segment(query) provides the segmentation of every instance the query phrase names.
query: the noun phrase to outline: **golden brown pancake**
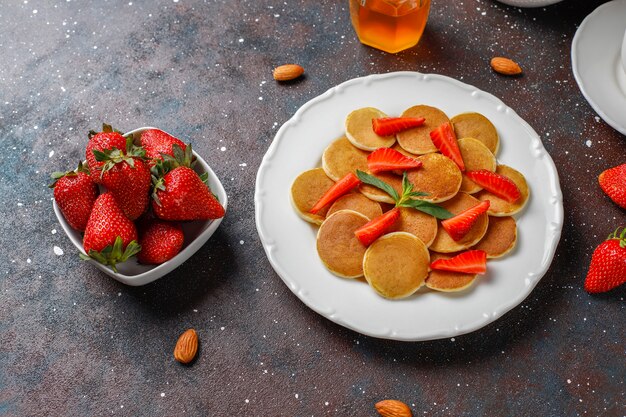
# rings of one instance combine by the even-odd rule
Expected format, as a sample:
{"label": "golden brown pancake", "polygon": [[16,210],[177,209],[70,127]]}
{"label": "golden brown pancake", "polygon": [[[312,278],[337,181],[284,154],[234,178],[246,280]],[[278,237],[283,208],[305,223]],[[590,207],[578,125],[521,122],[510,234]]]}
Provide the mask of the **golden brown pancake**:
{"label": "golden brown pancake", "polygon": [[482,201],[489,200],[490,204],[488,214],[492,216],[509,216],[521,211],[528,201],[530,190],[524,177],[521,173],[514,169],[505,165],[498,165],[496,169],[496,173],[500,174],[512,180],[520,190],[521,196],[516,202],[512,203],[500,198],[485,190],[483,190],[476,194],[475,197]]}
{"label": "golden brown pancake", "polygon": [[[461,291],[472,285],[478,275],[474,274],[471,274],[459,272],[436,270],[431,270],[426,279],[425,283],[428,288],[438,291],[449,292],[454,292]],[[438,259],[448,259],[454,256],[453,255],[445,254],[440,254],[433,252],[431,255],[431,263]]]}
{"label": "golden brown pancake", "polygon": [[400,216],[387,232],[405,232],[413,234],[421,240],[427,247],[431,245],[437,233],[437,221],[435,217],[412,208],[400,207]]}
{"label": "golden brown pancake", "polygon": [[517,239],[517,229],[515,219],[509,216],[503,217],[497,217],[489,216],[489,223],[487,231],[485,235],[472,249],[482,250],[487,253],[487,258],[498,258],[503,256],[511,251],[515,247]]}
{"label": "golden brown pancake", "polygon": [[[469,248],[479,242],[486,233],[488,225],[488,217],[487,213],[483,213],[478,218],[468,233],[459,241],[454,241],[445,230],[439,221],[437,235],[430,247],[431,250],[442,253],[449,253],[461,251]],[[481,202],[467,193],[459,192],[454,198],[441,204],[441,206],[449,211],[455,216],[466,210],[475,206]]]}
{"label": "golden brown pancake", "polygon": [[430,139],[430,132],[434,130],[444,123],[451,122],[446,114],[437,108],[425,105],[417,105],[405,110],[400,117],[425,117],[425,123],[421,126],[401,132],[396,135],[398,142],[402,148],[411,153],[419,155],[439,151]]}
{"label": "golden brown pancake", "polygon": [[495,127],[484,115],[477,113],[470,112],[459,114],[451,119],[457,138],[460,139],[470,137],[474,138],[480,141],[495,155],[499,148],[499,138]]}
{"label": "golden brown pancake", "polygon": [[410,157],[411,158],[417,158],[420,156],[416,154],[414,154],[406,150],[398,143],[394,144],[391,148],[401,153],[406,156]]}
{"label": "golden brown pancake", "polygon": [[366,107],[351,112],[347,117],[345,123],[345,129],[346,135],[350,142],[357,148],[367,151],[373,151],[381,147],[390,147],[394,144],[396,140],[395,136],[379,136],[373,131],[372,124],[372,119],[376,118],[387,117],[387,115],[380,110],[370,107]]}
{"label": "golden brown pancake", "polygon": [[357,169],[367,171],[367,157],[369,153],[353,146],[349,140],[344,136],[330,144],[325,150],[322,156],[322,166],[327,176],[335,181],[338,181],[350,172],[355,173]]}
{"label": "golden brown pancake", "polygon": [[331,206],[327,213],[327,217],[331,215],[335,212],[342,210],[350,210],[355,211],[364,215],[370,219],[380,216],[383,212],[379,203],[368,198],[360,193],[348,193],[335,201]]}
{"label": "golden brown pancake", "polygon": [[[491,152],[484,144],[476,139],[470,137],[458,140],[459,147],[464,163],[466,171],[470,171],[484,169],[494,172],[497,164],[495,156]],[[460,190],[471,194],[482,190],[482,187],[481,187],[472,181],[463,174],[463,178]]]}
{"label": "golden brown pancake", "polygon": [[370,220],[362,214],[349,210],[341,210],[328,217],[322,224],[317,235],[317,249],[319,257],[327,268],[336,275],[346,278],[356,278],[363,275],[363,259],[366,249],[356,237],[354,231],[366,223]]}
{"label": "golden brown pancake", "polygon": [[316,214],[309,213],[309,211],[334,183],[325,173],[322,168],[316,168],[301,173],[292,183],[290,196],[292,204],[298,215],[307,221],[319,225],[324,221],[328,207],[325,207]]}
{"label": "golden brown pancake", "polygon": [[[395,201],[385,192],[373,186],[366,184],[361,184],[359,187],[360,192],[372,200],[391,204],[395,204]],[[402,192],[402,177],[391,172],[382,172],[375,174],[369,174],[385,182],[394,188],[400,196]]]}
{"label": "golden brown pancake", "polygon": [[407,297],[414,293],[418,288],[422,286],[428,273],[430,258],[428,250],[422,241],[413,235],[405,232],[395,232],[380,237],[370,245],[365,253],[363,264],[364,275],[368,283],[377,293],[386,298],[395,299]]}
{"label": "golden brown pancake", "polygon": [[452,160],[445,156],[438,153],[433,153],[420,156],[417,159],[423,163],[421,168],[413,170],[407,172],[407,177],[414,187],[414,191],[428,192],[428,196],[418,198],[428,201],[436,203],[445,201],[450,199],[456,195],[460,188],[462,180],[462,174],[458,167]]}

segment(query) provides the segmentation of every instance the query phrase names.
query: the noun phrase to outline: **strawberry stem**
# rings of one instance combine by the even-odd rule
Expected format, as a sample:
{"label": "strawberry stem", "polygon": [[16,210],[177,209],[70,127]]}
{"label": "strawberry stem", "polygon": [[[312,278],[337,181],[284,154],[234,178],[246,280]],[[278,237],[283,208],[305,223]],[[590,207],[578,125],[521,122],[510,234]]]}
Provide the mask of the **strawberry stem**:
{"label": "strawberry stem", "polygon": [[131,241],[124,249],[123,246],[123,242],[121,237],[117,236],[113,245],[109,245],[107,246],[99,252],[92,249],[87,255],[80,253],[79,256],[82,260],[87,260],[92,259],[104,265],[111,266],[112,270],[117,273],[116,264],[127,261],[131,257],[135,255],[141,251],[141,247],[136,240]]}

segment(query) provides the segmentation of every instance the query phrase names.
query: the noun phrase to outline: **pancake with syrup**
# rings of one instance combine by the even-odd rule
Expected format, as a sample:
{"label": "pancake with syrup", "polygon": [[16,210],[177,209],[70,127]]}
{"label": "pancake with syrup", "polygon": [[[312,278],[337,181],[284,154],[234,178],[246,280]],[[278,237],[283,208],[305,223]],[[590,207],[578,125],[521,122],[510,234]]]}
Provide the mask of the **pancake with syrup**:
{"label": "pancake with syrup", "polygon": [[472,249],[482,250],[487,253],[487,258],[498,258],[503,256],[510,252],[515,247],[517,240],[517,226],[514,218],[509,216],[503,217],[499,217],[489,216],[489,222],[487,231],[485,235]]}
{"label": "pancake with syrup", "polygon": [[[466,171],[480,170],[483,169],[495,172],[497,164],[496,159],[492,152],[481,142],[476,139],[468,137],[458,140],[458,144],[465,167]],[[472,194],[482,190],[482,187],[481,187],[472,181],[463,174],[463,178],[461,184],[460,191]]]}
{"label": "pancake with syrup", "polygon": [[366,248],[356,237],[354,231],[368,222],[369,218],[360,213],[349,210],[342,210],[336,212],[328,217],[322,224],[318,231],[316,244],[318,254],[323,263],[333,274],[346,278],[357,278],[363,275],[363,261]]}
{"label": "pancake with syrup", "polygon": [[360,193],[356,192],[354,193],[349,193],[336,200],[331,206],[327,213],[327,217],[340,210],[351,210],[362,214],[371,219],[375,218],[383,214],[381,204],[368,198]]}
{"label": "pancake with syrup", "polygon": [[451,120],[457,138],[462,139],[467,137],[471,137],[476,139],[483,143],[494,155],[498,152],[499,146],[499,138],[495,126],[486,117],[479,113],[471,112],[455,115]]}
{"label": "pancake with syrup", "polygon": [[441,125],[450,121],[447,115],[439,109],[431,106],[423,105],[418,105],[407,109],[402,113],[401,117],[421,117],[425,118],[424,124],[420,126],[400,132],[396,135],[399,145],[409,153],[420,155],[439,151],[433,143],[430,137],[430,133]]}
{"label": "pancake with syrup", "polygon": [[417,198],[436,203],[442,202],[452,198],[456,195],[460,188],[462,181],[462,174],[457,165],[450,158],[438,153],[430,153],[416,158],[423,163],[422,167],[418,169],[407,171],[407,178],[414,186],[413,190],[427,193],[429,195]]}
{"label": "pancake with syrup", "polygon": [[400,215],[396,221],[388,230],[388,232],[406,232],[414,235],[420,239],[428,247],[431,245],[437,233],[437,221],[435,217],[415,209],[404,207],[400,207]]}
{"label": "pancake with syrup", "polygon": [[[390,195],[376,187],[364,183],[359,186],[360,192],[372,200],[384,203],[395,204],[395,202]],[[381,172],[374,174],[369,174],[383,181],[392,187],[400,196],[402,193],[402,177],[391,172]]]}
{"label": "pancake with syrup", "polygon": [[346,117],[345,124],[345,132],[348,139],[355,147],[367,151],[373,151],[381,147],[391,147],[396,141],[396,136],[380,136],[375,133],[372,126],[372,119],[376,118],[389,117],[380,110],[370,107],[354,110]]}
{"label": "pancake with syrup", "polygon": [[[469,231],[460,241],[454,241],[439,222],[437,234],[433,242],[430,247],[431,250],[442,253],[449,253],[461,251],[469,248],[479,242],[486,233],[488,225],[488,217],[486,213],[482,213],[478,218]],[[441,206],[456,216],[462,212],[477,205],[481,202],[467,193],[459,192],[455,197],[441,204]]]}
{"label": "pancake with syrup", "polygon": [[[471,286],[476,279],[477,274],[471,274],[460,272],[437,270],[431,270],[428,275],[425,282],[427,287],[433,290],[445,292],[456,292],[461,291]],[[431,255],[431,263],[438,259],[448,259],[454,256],[454,254],[441,254],[433,252]]]}
{"label": "pancake with syrup", "polygon": [[394,232],[380,237],[370,245],[365,253],[363,264],[363,270],[365,278],[371,287],[380,295],[386,298],[393,299],[405,298],[409,296],[422,286],[428,273],[430,258],[428,250],[423,242],[412,234],[401,232]]}
{"label": "pancake with syrup", "polygon": [[322,168],[316,168],[300,173],[292,183],[290,195],[292,204],[299,216],[308,222],[320,225],[324,220],[329,207],[325,207],[316,214],[309,213],[309,211],[334,183],[325,173]]}
{"label": "pancake with syrup", "polygon": [[520,190],[520,197],[516,202],[511,203],[485,190],[483,190],[475,194],[475,197],[482,201],[486,200],[490,200],[490,206],[487,213],[491,216],[496,216],[500,217],[505,216],[509,216],[517,213],[522,210],[528,201],[530,191],[524,176],[518,171],[505,165],[498,165],[496,169],[496,173],[505,176],[514,182]]}
{"label": "pancake with syrup", "polygon": [[331,143],[325,150],[322,156],[322,166],[327,176],[335,181],[338,181],[350,172],[354,172],[358,169],[363,171],[367,171],[367,157],[370,153],[357,148],[344,136]]}

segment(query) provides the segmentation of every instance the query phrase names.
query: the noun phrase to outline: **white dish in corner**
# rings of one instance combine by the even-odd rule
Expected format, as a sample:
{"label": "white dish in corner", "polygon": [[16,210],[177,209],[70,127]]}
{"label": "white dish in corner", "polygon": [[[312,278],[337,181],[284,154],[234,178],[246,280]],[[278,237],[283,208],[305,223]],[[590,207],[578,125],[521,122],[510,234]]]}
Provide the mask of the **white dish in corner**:
{"label": "white dish in corner", "polygon": [[[546,272],[553,258],[563,223],[562,196],[554,163],[534,130],[512,110],[494,96],[449,77],[408,72],[397,72],[353,79],[335,87],[305,104],[281,127],[263,159],[258,172],[255,196],[256,224],[264,248],[272,266],[285,283],[307,306],[332,321],[361,333],[375,337],[409,341],[429,340],[456,336],[476,330],[492,322],[523,301]],[[470,290],[460,293],[421,292],[403,300],[391,301],[378,296],[369,286],[360,280],[343,279],[331,274],[323,265],[316,252],[316,227],[299,218],[290,204],[290,185],[299,173],[321,165],[321,155],[328,144],[343,134],[344,118],[351,110],[372,105],[391,115],[399,115],[405,108],[421,103],[437,106],[450,116],[469,111],[480,112],[490,119],[499,131],[501,144],[498,160],[519,170],[527,177],[532,196],[518,220],[519,240],[515,253],[503,259],[489,263],[488,272]]]}
{"label": "white dish in corner", "polygon": [[[138,263],[135,257],[123,263],[117,265],[118,273],[114,272],[111,268],[92,260],[85,261],[92,264],[105,273],[118,281],[131,286],[140,286],[159,279],[179,266],[184,262],[206,243],[221,223],[222,219],[187,222],[181,222],[184,231],[185,241],[182,249],[174,258],[160,265],[145,265]],[[224,188],[219,179],[207,163],[194,150],[193,154],[197,159],[194,169],[200,174],[208,172],[208,183],[211,190],[216,196],[225,209],[227,208],[227,196]],[[53,201],[54,211],[61,226],[74,245],[81,253],[85,253],[82,244],[82,233],[74,229],[67,223],[54,200]],[[125,134],[133,134],[133,138],[137,142],[142,132],[149,129],[156,129],[152,127],[141,127]]]}
{"label": "white dish in corner", "polygon": [[616,0],[601,5],[585,18],[576,32],[572,42],[571,55],[573,74],[583,95],[599,116],[608,124],[622,134],[626,135],[626,73],[622,67],[620,55],[626,27],[626,0]]}
{"label": "white dish in corner", "polygon": [[516,7],[527,8],[532,8],[543,7],[558,3],[563,0],[497,0],[500,2],[507,5]]}

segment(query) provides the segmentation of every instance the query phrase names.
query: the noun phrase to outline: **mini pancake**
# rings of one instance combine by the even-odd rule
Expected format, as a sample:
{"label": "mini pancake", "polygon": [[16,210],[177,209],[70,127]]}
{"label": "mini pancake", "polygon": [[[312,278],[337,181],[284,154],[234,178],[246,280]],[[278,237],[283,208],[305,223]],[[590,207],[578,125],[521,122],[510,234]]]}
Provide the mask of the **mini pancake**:
{"label": "mini pancake", "polygon": [[372,124],[372,119],[376,118],[387,117],[387,115],[380,110],[370,107],[366,107],[354,111],[349,114],[345,121],[345,128],[346,136],[351,143],[358,148],[367,151],[373,151],[381,147],[390,147],[394,144],[396,140],[395,136],[379,136],[373,131]]}
{"label": "mini pancake", "polygon": [[490,200],[490,206],[488,212],[489,216],[497,216],[499,217],[512,215],[522,210],[528,201],[530,191],[524,176],[518,171],[505,165],[498,165],[495,172],[512,180],[520,190],[521,196],[516,202],[512,203],[500,198],[485,190],[483,190],[476,194],[475,197],[482,201],[486,200]]}
{"label": "mini pancake", "polygon": [[400,117],[425,117],[425,123],[421,126],[404,131],[396,134],[399,145],[408,152],[419,155],[439,151],[430,139],[430,132],[434,130],[442,124],[450,121],[447,115],[442,111],[437,108],[425,105],[417,105],[405,110]]}
{"label": "mini pancake", "polygon": [[406,156],[413,158],[418,158],[419,156],[420,155],[414,154],[406,150],[398,143],[394,144],[391,148],[401,153]]}
{"label": "mini pancake", "polygon": [[458,139],[469,137],[475,138],[484,144],[494,155],[498,152],[499,146],[499,138],[495,126],[486,117],[481,114],[472,112],[463,113],[453,117],[451,121]]}
{"label": "mini pancake", "polygon": [[370,245],[365,253],[363,264],[364,275],[368,283],[377,293],[386,298],[393,299],[405,298],[409,296],[422,286],[428,273],[430,258],[428,250],[422,241],[413,235],[405,232],[395,232],[380,237]]}
{"label": "mini pancake", "polygon": [[[369,198],[375,201],[392,204],[396,202],[385,192],[373,186],[366,184],[361,184],[359,187],[360,192]],[[402,192],[402,177],[390,172],[382,172],[375,174],[369,174],[385,182],[394,188],[400,196]]]}
{"label": "mini pancake", "polygon": [[437,221],[435,217],[412,208],[400,207],[400,216],[387,232],[406,232],[414,235],[420,239],[427,247],[431,245],[437,233]]}
{"label": "mini pancake", "polygon": [[510,252],[515,247],[517,239],[517,229],[515,219],[509,216],[503,217],[497,217],[489,216],[489,223],[487,231],[485,235],[472,249],[484,250],[487,254],[487,258],[498,258],[503,256]]}
{"label": "mini pancake", "polygon": [[362,214],[349,210],[341,210],[328,217],[322,224],[317,235],[317,251],[320,258],[326,267],[334,274],[346,278],[356,278],[363,275],[363,261],[366,248],[355,236],[355,230],[367,223],[370,220]]}
{"label": "mini pancake", "polygon": [[335,201],[331,206],[327,213],[327,217],[340,210],[350,210],[355,211],[364,215],[370,219],[377,217],[383,214],[383,212],[380,203],[372,200],[360,193],[348,193]]}
{"label": "mini pancake", "polygon": [[[426,279],[425,283],[428,288],[438,291],[447,292],[454,292],[461,291],[469,287],[476,279],[477,275],[459,272],[436,270],[431,270]],[[433,253],[431,255],[431,263],[438,259],[449,259],[453,255]]]}
{"label": "mini pancake", "polygon": [[325,150],[322,156],[322,166],[327,176],[335,181],[338,181],[350,172],[354,172],[358,169],[363,171],[367,171],[367,157],[369,153],[353,146],[351,142],[344,136],[330,144]]}
{"label": "mini pancake", "polygon": [[[476,139],[470,137],[458,140],[458,144],[465,166],[466,171],[479,170],[483,169],[495,172],[497,164],[495,156],[491,152],[484,144]],[[482,190],[482,187],[481,187],[472,181],[463,174],[463,177],[460,190],[471,194]]]}
{"label": "mini pancake", "polygon": [[[468,233],[459,241],[454,241],[445,230],[439,221],[437,235],[430,247],[431,250],[442,253],[449,253],[461,251],[469,248],[479,242],[486,233],[488,225],[488,217],[486,213],[482,213],[478,218]],[[477,205],[481,202],[467,193],[459,192],[454,198],[441,204],[441,206],[449,211],[455,216],[466,210]]]}
{"label": "mini pancake", "polygon": [[316,214],[309,213],[309,211],[334,183],[325,173],[322,168],[316,168],[301,173],[292,183],[290,196],[292,204],[298,215],[308,222],[319,225],[324,221],[328,207],[325,207]]}
{"label": "mini pancake", "polygon": [[462,181],[462,174],[458,167],[452,160],[445,156],[438,153],[431,153],[416,158],[423,163],[421,168],[413,170],[407,171],[407,177],[414,187],[414,191],[427,192],[428,196],[418,198],[435,203],[443,202],[450,199],[456,195],[460,188]]}

